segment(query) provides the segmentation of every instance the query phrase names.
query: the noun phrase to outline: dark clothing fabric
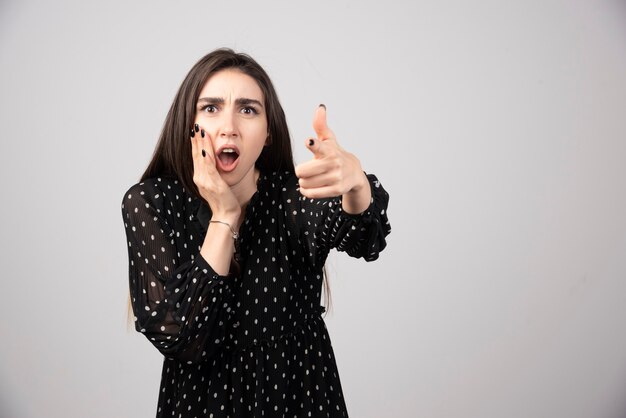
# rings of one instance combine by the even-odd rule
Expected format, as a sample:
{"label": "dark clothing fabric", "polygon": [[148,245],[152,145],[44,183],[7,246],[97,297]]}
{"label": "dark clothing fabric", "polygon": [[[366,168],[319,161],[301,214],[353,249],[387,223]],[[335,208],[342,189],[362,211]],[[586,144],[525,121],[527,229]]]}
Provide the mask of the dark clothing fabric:
{"label": "dark clothing fabric", "polygon": [[177,179],[166,177],[149,179],[134,185],[124,194],[122,212],[128,242],[130,290],[136,328],[165,356],[156,417],[303,417],[344,417],[347,413],[331,343],[321,315],[320,301],[324,263],[331,248],[373,261],[386,246],[385,236],[391,231],[386,214],[388,195],[374,175],[368,175],[373,195],[369,208],[361,215],[350,215],[342,211],[341,197],[329,199],[309,199],[300,195],[296,175],[285,173],[261,174],[255,193],[247,207],[239,238],[239,274],[218,275],[199,253],[212,214],[205,201],[189,194]]}

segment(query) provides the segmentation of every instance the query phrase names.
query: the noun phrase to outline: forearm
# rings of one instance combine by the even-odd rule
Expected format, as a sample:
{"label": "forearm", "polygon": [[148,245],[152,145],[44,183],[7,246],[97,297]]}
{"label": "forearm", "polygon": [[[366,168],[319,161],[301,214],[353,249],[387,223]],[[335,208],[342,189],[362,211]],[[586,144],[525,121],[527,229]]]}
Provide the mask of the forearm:
{"label": "forearm", "polygon": [[361,171],[357,185],[342,196],[342,207],[343,211],[349,214],[359,214],[365,211],[370,205],[372,195],[369,181],[364,173]]}
{"label": "forearm", "polygon": [[[202,246],[200,252],[202,256],[218,275],[226,275],[229,273],[231,261],[234,251],[234,240],[233,235],[229,226],[219,223],[208,223],[207,232]],[[232,228],[236,228],[237,220],[226,221]]]}

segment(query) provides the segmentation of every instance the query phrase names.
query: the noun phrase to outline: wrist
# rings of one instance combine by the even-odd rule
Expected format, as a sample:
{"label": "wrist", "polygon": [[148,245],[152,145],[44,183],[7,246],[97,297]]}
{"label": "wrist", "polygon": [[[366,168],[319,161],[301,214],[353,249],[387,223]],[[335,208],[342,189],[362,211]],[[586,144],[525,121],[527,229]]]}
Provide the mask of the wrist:
{"label": "wrist", "polygon": [[364,189],[369,188],[369,181],[365,173],[361,170],[359,170],[359,175],[358,173],[356,183],[348,192],[348,194],[355,195],[361,193]]}
{"label": "wrist", "polygon": [[210,219],[209,224],[216,224],[223,225],[224,228],[228,228],[232,237],[235,241],[239,238],[239,232],[235,230],[234,226],[227,222],[219,220],[211,220]]}
{"label": "wrist", "polygon": [[372,195],[369,181],[364,172],[361,172],[361,178],[353,188],[342,197],[342,208],[344,212],[353,215],[358,215],[365,211],[370,205]]}
{"label": "wrist", "polygon": [[241,215],[241,211],[232,210],[234,211],[218,212],[213,212],[211,219],[213,221],[218,221],[225,222],[231,225],[234,230],[237,226]]}

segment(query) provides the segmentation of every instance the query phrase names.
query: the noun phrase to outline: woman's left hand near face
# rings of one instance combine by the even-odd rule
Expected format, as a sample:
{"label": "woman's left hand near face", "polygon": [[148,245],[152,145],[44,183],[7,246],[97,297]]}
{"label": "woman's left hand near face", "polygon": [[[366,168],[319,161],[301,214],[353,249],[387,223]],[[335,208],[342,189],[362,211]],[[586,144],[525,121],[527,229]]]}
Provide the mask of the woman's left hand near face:
{"label": "woman's left hand near face", "polygon": [[326,120],[326,109],[324,105],[320,105],[316,111],[313,123],[313,127],[317,135],[317,139],[310,138],[306,140],[306,146],[313,154],[313,159],[307,162],[298,165],[294,170],[299,179],[300,193],[304,196],[310,198],[326,198],[339,196],[363,187],[367,184],[367,179],[356,156],[346,151],[340,147],[333,132],[328,128]]}

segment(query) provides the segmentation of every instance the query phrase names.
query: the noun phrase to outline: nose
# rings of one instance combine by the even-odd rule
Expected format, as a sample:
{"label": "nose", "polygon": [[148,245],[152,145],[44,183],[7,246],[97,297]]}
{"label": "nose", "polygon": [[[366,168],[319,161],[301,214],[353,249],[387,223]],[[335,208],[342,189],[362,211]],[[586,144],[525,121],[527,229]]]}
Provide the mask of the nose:
{"label": "nose", "polygon": [[223,138],[236,137],[238,136],[238,132],[236,118],[234,112],[223,112],[222,115],[220,127],[218,135]]}

